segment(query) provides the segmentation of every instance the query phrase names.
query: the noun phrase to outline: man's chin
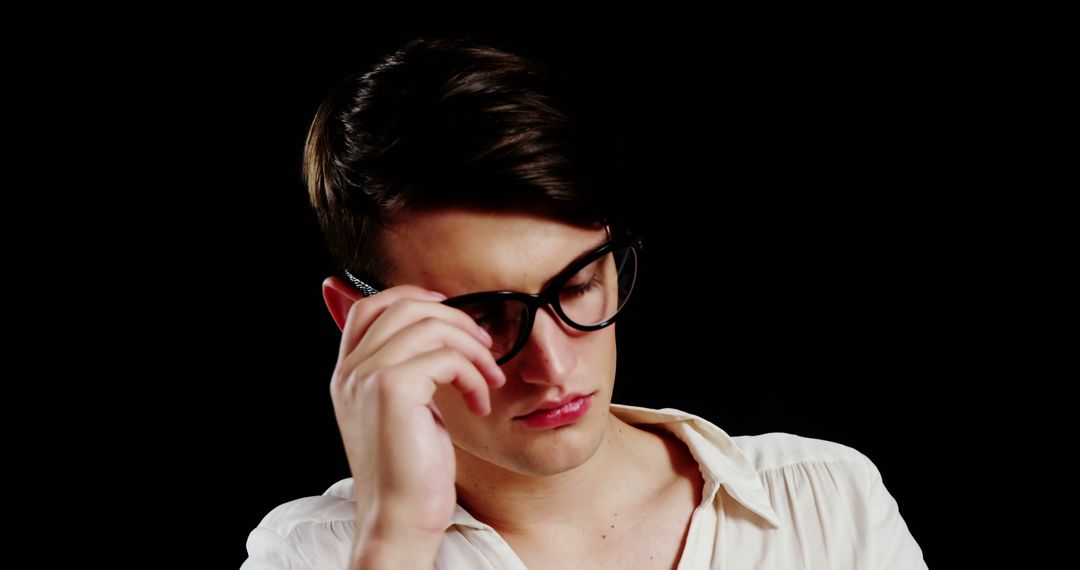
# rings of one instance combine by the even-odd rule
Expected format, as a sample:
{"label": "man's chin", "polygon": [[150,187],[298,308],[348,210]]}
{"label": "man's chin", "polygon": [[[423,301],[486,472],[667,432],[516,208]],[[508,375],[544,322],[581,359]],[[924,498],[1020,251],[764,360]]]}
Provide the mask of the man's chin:
{"label": "man's chin", "polygon": [[588,462],[596,453],[603,441],[604,435],[602,431],[597,429],[586,429],[587,425],[574,425],[574,429],[562,428],[556,436],[540,438],[542,441],[533,441],[521,447],[513,454],[512,461],[516,467],[515,471],[532,476],[548,476],[560,474],[577,468]]}

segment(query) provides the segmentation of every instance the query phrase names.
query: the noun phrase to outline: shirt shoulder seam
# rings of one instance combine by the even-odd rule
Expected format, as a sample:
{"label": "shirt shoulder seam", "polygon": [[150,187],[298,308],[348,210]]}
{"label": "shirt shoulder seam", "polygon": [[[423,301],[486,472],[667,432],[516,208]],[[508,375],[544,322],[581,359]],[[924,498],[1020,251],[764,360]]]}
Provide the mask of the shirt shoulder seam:
{"label": "shirt shoulder seam", "polygon": [[796,465],[828,463],[837,463],[842,462],[862,466],[864,462],[857,458],[849,457],[828,457],[826,458],[821,458],[801,459],[763,468],[757,470],[758,473],[780,469]]}
{"label": "shirt shoulder seam", "polygon": [[264,530],[273,534],[280,539],[284,541],[288,541],[300,527],[307,525],[326,525],[334,523],[351,523],[355,524],[355,518],[339,517],[341,518],[334,518],[318,520],[308,520],[292,521],[285,527],[289,530],[283,535],[275,529],[267,526],[258,526],[257,528]]}

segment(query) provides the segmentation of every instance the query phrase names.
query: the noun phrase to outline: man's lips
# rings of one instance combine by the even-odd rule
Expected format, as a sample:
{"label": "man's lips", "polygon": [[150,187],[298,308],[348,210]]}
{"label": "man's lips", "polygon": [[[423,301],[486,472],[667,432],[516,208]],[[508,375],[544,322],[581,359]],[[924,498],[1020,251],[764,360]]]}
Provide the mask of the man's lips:
{"label": "man's lips", "polygon": [[583,397],[590,396],[596,392],[586,394],[584,393],[577,393],[569,394],[561,399],[559,400],[551,400],[542,402],[536,406],[528,413],[515,417],[515,419],[520,419],[542,412],[559,408],[570,402]]}
{"label": "man's lips", "polygon": [[536,430],[551,430],[574,424],[583,418],[591,408],[592,400],[592,394],[584,395],[575,394],[566,398],[541,403],[538,409],[526,415],[515,418],[515,421],[529,429]]}

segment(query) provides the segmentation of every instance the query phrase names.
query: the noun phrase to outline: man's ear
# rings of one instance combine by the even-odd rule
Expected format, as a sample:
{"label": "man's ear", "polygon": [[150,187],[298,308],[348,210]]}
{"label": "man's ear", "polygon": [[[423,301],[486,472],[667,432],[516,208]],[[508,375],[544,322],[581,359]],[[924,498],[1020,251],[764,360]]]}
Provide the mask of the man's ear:
{"label": "man's ear", "polygon": [[332,316],[341,331],[344,328],[350,308],[358,300],[364,295],[342,279],[336,276],[330,276],[323,281],[322,288],[324,300]]}

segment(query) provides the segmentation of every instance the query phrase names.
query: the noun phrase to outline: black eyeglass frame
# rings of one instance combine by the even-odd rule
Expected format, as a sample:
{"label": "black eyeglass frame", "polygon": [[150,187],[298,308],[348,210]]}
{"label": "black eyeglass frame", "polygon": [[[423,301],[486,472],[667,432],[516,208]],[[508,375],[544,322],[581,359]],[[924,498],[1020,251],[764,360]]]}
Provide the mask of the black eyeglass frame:
{"label": "black eyeglass frame", "polygon": [[[639,235],[607,241],[596,249],[584,254],[551,279],[548,284],[539,293],[535,294],[504,290],[469,293],[443,300],[442,304],[457,308],[474,303],[507,300],[518,301],[526,307],[525,321],[522,325],[519,335],[511,349],[495,362],[500,365],[508,361],[522,349],[530,336],[537,311],[550,305],[563,322],[575,329],[583,331],[593,331],[602,329],[613,324],[622,312],[623,306],[619,307],[611,318],[595,325],[582,325],[571,320],[562,309],[560,301],[560,293],[567,281],[588,265],[615,250],[627,247],[634,249],[635,261],[635,283],[639,273],[637,264],[640,260],[640,256],[644,240]],[[376,294],[380,291],[355,277],[345,269],[345,276],[367,297]]]}

